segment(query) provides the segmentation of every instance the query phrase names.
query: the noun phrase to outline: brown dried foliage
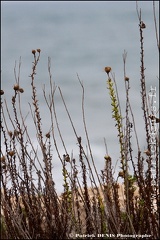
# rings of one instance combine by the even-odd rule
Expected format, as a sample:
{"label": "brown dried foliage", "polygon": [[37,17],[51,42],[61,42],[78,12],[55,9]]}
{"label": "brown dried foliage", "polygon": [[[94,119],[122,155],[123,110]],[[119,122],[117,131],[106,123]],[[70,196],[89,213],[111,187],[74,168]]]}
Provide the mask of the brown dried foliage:
{"label": "brown dried foliage", "polygon": [[[113,171],[112,159],[108,154],[104,156],[104,168],[101,173],[101,178],[96,168],[88,136],[84,111],[84,87],[78,76],[79,83],[82,89],[82,108],[84,128],[88,145],[89,153],[86,153],[85,148],[82,143],[82,138],[77,133],[62,93],[60,86],[58,89],[67,114],[75,135],[79,149],[79,155],[76,159],[69,155],[59,127],[55,107],[55,102],[54,95],[56,88],[52,80],[51,67],[51,62],[49,57],[48,64],[50,91],[48,99],[45,89],[43,92],[47,107],[50,113],[50,128],[47,133],[43,133],[41,114],[39,106],[36,86],[35,81],[36,72],[40,57],[41,49],[32,50],[33,60],[32,72],[30,76],[31,80],[32,102],[30,109],[34,126],[35,126],[37,139],[41,153],[41,157],[38,156],[37,151],[30,138],[21,107],[21,100],[23,92],[19,86],[19,82],[20,76],[16,77],[13,96],[11,102],[13,113],[9,111],[8,104],[5,99],[5,93],[1,89],[1,132],[5,151],[1,152],[1,239],[74,239],[77,234],[85,234],[97,236],[99,234],[114,234],[116,239],[117,234],[129,234],[150,235],[152,239],[158,239],[159,235],[159,191],[158,187],[159,173],[159,146],[158,137],[156,134],[155,153],[155,166],[156,172],[155,179],[155,185],[152,184],[152,156],[149,154],[144,157],[139,145],[134,118],[129,99],[130,80],[126,75],[126,53],[125,51],[123,57],[124,67],[124,82],[126,90],[126,121],[122,128],[124,131],[122,142],[123,146],[124,165],[121,169],[116,180]],[[145,31],[144,24],[141,19],[141,12],[138,11],[139,20],[140,42],[141,70],[140,74],[142,107],[146,134],[146,142],[148,150],[151,151],[150,136],[150,131],[153,117],[149,117],[149,110],[146,91],[145,80],[143,33]],[[62,194],[58,196],[52,170],[54,162],[60,160],[62,167],[62,174],[64,190]],[[63,155],[59,151],[54,131],[55,127],[57,127],[65,152]],[[133,137],[133,131],[137,142],[137,157],[135,158],[132,150],[131,137]],[[53,143],[57,153],[57,159],[53,159],[52,148]],[[108,77],[112,73],[110,66],[105,69]],[[132,164],[133,172],[129,173],[128,162]],[[120,177],[123,181],[122,185],[118,183]],[[36,175],[37,181],[34,180],[33,173]],[[9,124],[13,128],[9,131]],[[144,165],[147,161],[147,167]],[[82,182],[79,181],[82,176]]]}

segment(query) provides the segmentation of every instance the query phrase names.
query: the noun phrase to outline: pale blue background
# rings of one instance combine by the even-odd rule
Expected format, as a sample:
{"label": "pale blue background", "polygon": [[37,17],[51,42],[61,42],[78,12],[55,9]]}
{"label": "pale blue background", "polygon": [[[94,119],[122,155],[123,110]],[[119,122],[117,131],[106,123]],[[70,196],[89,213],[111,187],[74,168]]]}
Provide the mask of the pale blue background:
{"label": "pale blue background", "polygon": [[[130,98],[135,118],[140,143],[142,151],[146,148],[144,131],[143,114],[141,109],[140,90],[140,47],[138,21],[136,9],[136,1],[109,1],[68,2],[58,1],[16,2],[2,1],[1,36],[1,52],[2,88],[5,92],[5,97],[9,105],[13,92],[12,88],[15,83],[14,72],[15,60],[17,64],[17,73],[20,55],[22,63],[21,67],[20,84],[24,89],[22,104],[24,115],[28,113],[29,109],[28,102],[31,102],[31,88],[29,75],[31,71],[33,56],[31,50],[39,48],[42,50],[40,60],[37,71],[36,82],[38,90],[38,95],[42,117],[44,134],[47,132],[50,126],[48,111],[43,96],[42,89],[45,83],[47,90],[49,87],[49,78],[47,66],[48,57],[51,57],[52,65],[52,75],[56,85],[60,86],[79,136],[81,136],[85,147],[86,141],[82,122],[81,105],[81,98],[82,92],[77,77],[77,73],[83,82],[85,89],[85,108],[87,127],[96,165],[99,170],[103,169],[104,163],[105,148],[103,138],[106,138],[109,153],[113,159],[114,165],[119,157],[119,153],[117,133],[114,122],[111,115],[110,99],[106,85],[107,76],[103,70],[105,66],[111,66],[112,70],[115,74],[121,102],[123,115],[125,115],[125,90],[123,78],[123,64],[122,55],[125,49],[127,53],[126,73],[130,78],[131,91],[130,89]],[[146,25],[146,29],[144,29],[144,53],[145,59],[147,92],[151,86],[156,86],[158,92],[158,53],[156,42],[152,6],[152,1],[138,1],[139,6],[142,10],[142,18]],[[58,91],[56,91],[55,98],[55,102],[59,124],[69,153],[76,156],[78,149],[75,137],[71,128]],[[55,152],[53,152],[55,159],[55,177],[58,181],[62,178],[61,173],[61,166],[59,161]],[[36,138],[30,116],[26,120],[31,137],[36,145]],[[134,156],[138,155],[135,141],[133,139]],[[62,145],[59,141],[57,136],[60,151],[63,156],[64,153]],[[158,14],[158,1],[156,4]]]}

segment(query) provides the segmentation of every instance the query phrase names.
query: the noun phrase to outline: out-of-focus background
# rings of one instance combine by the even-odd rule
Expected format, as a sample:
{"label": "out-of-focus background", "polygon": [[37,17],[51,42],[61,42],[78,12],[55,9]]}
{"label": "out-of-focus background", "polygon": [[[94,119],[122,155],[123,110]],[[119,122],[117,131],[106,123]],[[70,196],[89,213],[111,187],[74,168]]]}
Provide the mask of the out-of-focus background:
{"label": "out-of-focus background", "polygon": [[[108,153],[112,158],[114,163],[119,159],[119,148],[116,128],[111,112],[110,99],[106,83],[107,76],[104,70],[104,66],[111,66],[114,74],[119,92],[119,97],[122,104],[122,112],[125,116],[125,92],[122,54],[126,51],[127,55],[126,72],[130,79],[130,99],[137,129],[140,144],[142,151],[146,149],[143,118],[143,114],[141,109],[140,86],[140,42],[137,12],[136,11],[136,1],[109,1],[102,2],[100,1],[52,1],[48,2],[42,1],[2,1],[1,34],[1,87],[4,91],[6,100],[10,109],[10,104],[13,93],[13,85],[15,84],[14,69],[16,63],[17,75],[20,56],[21,60],[20,86],[24,88],[23,99],[21,105],[25,117],[29,111],[29,101],[31,104],[31,88],[29,76],[31,72],[33,58],[32,49],[41,48],[41,57],[38,66],[35,81],[36,84],[42,118],[44,134],[48,132],[50,127],[49,112],[46,106],[42,90],[45,84],[46,92],[49,92],[48,57],[51,57],[51,65],[52,77],[55,85],[60,87],[69,110],[78,135],[82,137],[82,143],[87,144],[84,132],[81,107],[82,94],[82,90],[77,77],[77,73],[84,85],[85,91],[85,109],[86,121],[90,142],[96,165],[98,170],[103,169],[104,165],[104,156],[106,153],[104,142],[104,137],[107,143]],[[157,105],[158,103],[158,52],[156,44],[152,1],[138,1],[138,7],[141,8],[142,15],[142,19],[146,25],[146,29],[144,29],[144,53],[145,59],[147,91],[149,92],[151,86],[157,88]],[[78,150],[77,141],[70,124],[61,99],[58,89],[55,94],[55,104],[60,128],[69,154],[78,155]],[[53,161],[55,178],[58,186],[61,177],[61,164],[53,149]],[[29,113],[26,120],[32,141],[36,144],[36,137],[33,122]],[[63,156],[64,150],[56,132],[58,147]],[[137,151],[136,142],[133,139],[133,147],[136,157]],[[159,2],[155,1],[157,17],[158,16]]]}

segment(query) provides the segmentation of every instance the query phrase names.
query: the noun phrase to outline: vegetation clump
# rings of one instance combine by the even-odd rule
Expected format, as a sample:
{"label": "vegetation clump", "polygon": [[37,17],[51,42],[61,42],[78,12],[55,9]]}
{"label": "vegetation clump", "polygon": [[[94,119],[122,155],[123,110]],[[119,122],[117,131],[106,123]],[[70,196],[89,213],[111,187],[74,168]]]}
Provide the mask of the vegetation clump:
{"label": "vegetation clump", "polygon": [[[159,239],[159,149],[158,126],[159,120],[150,106],[153,102],[154,88],[150,97],[150,103],[147,96],[145,74],[143,32],[146,26],[141,17],[141,11],[137,10],[139,22],[140,42],[140,67],[141,101],[146,136],[145,141],[147,148],[144,156],[139,144],[134,117],[130,101],[130,80],[126,73],[126,62],[127,54],[124,50],[123,58],[124,68],[124,82],[126,93],[125,116],[122,115],[115,78],[110,67],[104,69],[107,75],[107,88],[111,100],[112,114],[115,124],[119,146],[120,160],[119,165],[120,169],[116,180],[113,171],[113,158],[107,153],[104,157],[104,168],[100,175],[96,169],[88,135],[84,111],[84,86],[78,76],[79,83],[82,89],[82,110],[84,127],[89,151],[88,153],[82,143],[82,137],[78,135],[59,86],[58,89],[76,138],[79,151],[78,158],[69,155],[59,127],[56,113],[54,93],[57,89],[52,80],[50,57],[48,61],[50,92],[43,91],[46,107],[50,114],[48,121],[50,125],[47,133],[43,133],[41,113],[35,78],[41,55],[41,49],[32,50],[33,58],[32,70],[30,75],[31,93],[31,99],[30,110],[36,133],[39,154],[31,139],[21,108],[21,100],[25,89],[20,87],[20,61],[18,76],[15,69],[15,83],[13,87],[14,92],[11,101],[12,113],[5,99],[5,92],[1,89],[1,131],[3,147],[1,151],[1,239],[97,239],[101,238],[124,239],[132,238]],[[62,165],[63,191],[61,195],[57,194],[56,184],[52,170],[55,162],[60,160]],[[63,155],[59,150],[55,133],[56,126],[65,151]],[[133,154],[132,143],[131,139],[135,136],[137,146],[137,152]],[[54,144],[58,159],[53,159],[52,148]],[[35,175],[37,180],[33,179]]]}

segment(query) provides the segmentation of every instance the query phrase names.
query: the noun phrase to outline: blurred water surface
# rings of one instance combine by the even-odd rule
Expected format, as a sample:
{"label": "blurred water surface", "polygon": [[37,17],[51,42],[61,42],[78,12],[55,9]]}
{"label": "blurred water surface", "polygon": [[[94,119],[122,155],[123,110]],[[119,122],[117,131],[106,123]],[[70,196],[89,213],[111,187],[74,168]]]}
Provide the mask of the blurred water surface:
{"label": "blurred water surface", "polygon": [[[21,63],[20,84],[24,89],[23,97],[21,103],[24,116],[29,112],[29,101],[31,104],[31,88],[29,76],[31,72],[33,57],[31,50],[41,48],[41,57],[38,66],[35,80],[42,118],[44,134],[49,130],[50,126],[49,112],[46,106],[42,90],[45,84],[46,93],[49,94],[48,56],[51,58],[51,65],[52,77],[55,85],[60,87],[69,110],[78,135],[82,137],[82,143],[87,144],[83,126],[81,105],[82,97],[82,89],[78,80],[77,74],[83,83],[85,91],[85,108],[86,122],[90,141],[96,165],[98,170],[103,169],[104,165],[104,157],[105,153],[104,138],[106,138],[109,156],[111,154],[114,164],[119,157],[119,153],[117,133],[114,121],[111,114],[110,100],[106,84],[107,76],[103,70],[105,66],[111,66],[114,73],[119,91],[119,97],[122,103],[122,111],[125,116],[125,90],[123,78],[123,62],[122,55],[126,50],[127,56],[126,72],[130,79],[130,99],[136,123],[141,148],[145,150],[145,141],[143,115],[141,108],[140,91],[140,47],[138,21],[136,10],[136,1],[121,2],[109,1],[64,1],[33,1],[29,2],[13,1],[2,1],[1,36],[1,62],[2,78],[1,87],[5,92],[5,97],[11,110],[11,98],[13,94],[13,85],[15,84],[14,69],[16,60],[16,71],[18,75],[18,63],[21,56]],[[145,64],[146,72],[147,91],[149,91],[151,86],[156,87],[158,92],[158,53],[156,44],[152,5],[152,1],[138,1],[139,7],[142,11],[142,18],[146,25],[144,32]],[[55,94],[55,103],[59,125],[69,154],[77,155],[78,151],[77,141],[70,124],[57,87]],[[53,150],[54,160],[55,177],[59,185],[59,179],[62,179],[60,162]],[[34,129],[34,125],[30,113],[26,120],[31,139],[36,143],[36,137]],[[62,155],[65,153],[56,131],[58,145]],[[137,153],[136,142],[133,140],[134,157]],[[156,11],[158,17],[158,2],[156,2],[157,9]]]}

